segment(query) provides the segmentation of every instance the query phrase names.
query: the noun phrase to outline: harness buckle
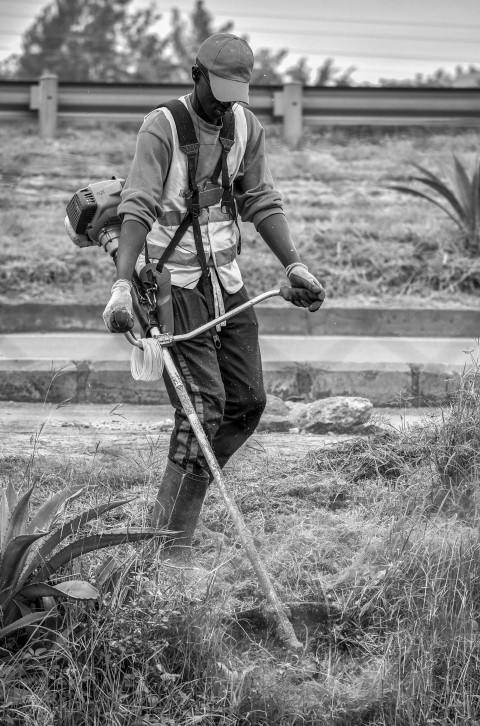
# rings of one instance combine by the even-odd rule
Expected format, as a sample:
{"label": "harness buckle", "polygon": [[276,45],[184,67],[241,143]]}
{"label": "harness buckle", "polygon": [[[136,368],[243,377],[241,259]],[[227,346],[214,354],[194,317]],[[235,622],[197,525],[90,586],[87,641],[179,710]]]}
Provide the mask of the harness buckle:
{"label": "harness buckle", "polygon": [[234,139],[224,137],[220,136],[220,141],[224,149],[227,153],[230,151],[234,144]]}
{"label": "harness buckle", "polygon": [[187,156],[195,156],[199,149],[200,145],[198,142],[196,143],[181,145],[180,148]]}
{"label": "harness buckle", "polygon": [[190,189],[185,196],[185,203],[188,211],[192,217],[199,217],[201,211],[202,205],[201,201],[199,189]]}
{"label": "harness buckle", "polygon": [[221,210],[223,214],[225,214],[229,213],[234,221],[236,218],[236,210],[235,203],[233,199],[229,199],[225,200],[222,200],[221,206]]}

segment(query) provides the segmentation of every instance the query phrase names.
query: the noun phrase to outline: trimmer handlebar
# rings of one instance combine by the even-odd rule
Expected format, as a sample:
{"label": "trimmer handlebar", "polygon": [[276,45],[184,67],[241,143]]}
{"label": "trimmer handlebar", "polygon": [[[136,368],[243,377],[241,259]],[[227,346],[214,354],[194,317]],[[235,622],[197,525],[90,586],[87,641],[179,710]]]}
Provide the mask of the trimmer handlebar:
{"label": "trimmer handlebar", "polygon": [[[153,337],[164,337],[166,345],[191,339],[197,336],[243,311],[271,297],[283,295],[283,291],[288,289],[286,285],[280,289],[275,289],[262,293],[232,310],[187,333],[179,335],[168,335],[162,336],[159,330],[157,336],[152,329]],[[128,341],[134,346],[144,349],[141,340],[137,339],[133,333],[130,331],[124,334]]]}
{"label": "trimmer handlebar", "polygon": [[[160,338],[160,342],[165,345],[171,345],[177,342],[189,340],[199,335],[245,310],[271,297],[281,295],[287,302],[292,302],[295,300],[304,299],[306,306],[312,303],[312,294],[302,288],[295,288],[285,285],[278,289],[275,289],[262,293],[246,302],[201,326],[187,333],[179,335],[163,334],[158,329],[152,328],[150,333],[153,337]],[[131,331],[124,334],[128,341],[133,345],[143,349],[143,345],[141,340],[137,339]]]}

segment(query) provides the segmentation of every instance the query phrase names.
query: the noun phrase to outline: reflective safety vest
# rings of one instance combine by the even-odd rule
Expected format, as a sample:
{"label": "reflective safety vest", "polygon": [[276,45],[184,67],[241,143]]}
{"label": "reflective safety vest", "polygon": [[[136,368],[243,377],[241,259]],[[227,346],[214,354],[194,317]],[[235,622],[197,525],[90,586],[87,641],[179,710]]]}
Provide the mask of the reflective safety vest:
{"label": "reflective safety vest", "polygon": [[[160,107],[171,125],[173,140],[173,154],[160,205],[161,214],[147,236],[148,257],[159,260],[159,271],[165,263],[173,273],[177,270],[196,269],[206,275],[205,266],[214,264],[219,280],[229,294],[237,291],[244,285],[236,258],[239,248],[239,234],[236,222],[236,206],[232,192],[233,182],[237,174],[244,155],[247,141],[247,124],[243,107],[238,105],[224,117],[220,138],[222,145],[222,155],[213,176],[218,175],[221,185],[213,178],[201,190],[197,187],[195,177],[199,146],[191,117],[186,104],[186,96]],[[199,234],[203,251],[203,265],[199,248]]]}

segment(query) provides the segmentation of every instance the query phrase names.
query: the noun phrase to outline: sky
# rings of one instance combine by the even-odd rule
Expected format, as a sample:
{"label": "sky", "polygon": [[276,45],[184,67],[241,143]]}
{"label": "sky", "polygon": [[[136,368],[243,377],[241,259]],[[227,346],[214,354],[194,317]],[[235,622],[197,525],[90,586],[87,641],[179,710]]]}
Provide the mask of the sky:
{"label": "sky", "polygon": [[[452,72],[458,64],[466,69],[471,64],[480,66],[480,0],[360,0],[256,0],[204,0],[205,7],[214,17],[215,29],[228,20],[234,22],[233,32],[247,36],[254,52],[262,48],[287,49],[289,53],[284,67],[291,65],[300,57],[307,57],[312,73],[328,57],[334,58],[336,67],[342,70],[354,65],[353,81],[375,83],[381,78],[400,80],[414,77],[416,73],[430,74],[440,67]],[[49,4],[48,0],[0,0],[0,61],[19,50],[22,33],[29,27],[41,8]],[[171,8],[176,7],[187,17],[194,5],[194,0],[154,0],[164,19],[159,28],[168,27]],[[150,0],[133,0],[140,5],[149,4]]]}

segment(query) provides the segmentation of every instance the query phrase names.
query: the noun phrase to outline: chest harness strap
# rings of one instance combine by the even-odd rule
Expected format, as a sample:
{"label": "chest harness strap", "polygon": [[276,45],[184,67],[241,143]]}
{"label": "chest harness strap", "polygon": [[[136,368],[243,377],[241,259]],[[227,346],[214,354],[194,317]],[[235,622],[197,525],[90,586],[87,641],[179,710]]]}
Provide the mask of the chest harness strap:
{"label": "chest harness strap", "polygon": [[[192,119],[186,106],[179,100],[174,100],[163,104],[157,108],[165,107],[170,111],[175,122],[181,151],[187,155],[188,179],[190,195],[187,199],[187,211],[181,223],[157,263],[156,270],[161,273],[165,263],[190,226],[192,226],[197,255],[202,271],[203,288],[207,304],[209,319],[214,319],[215,313],[214,298],[209,278],[209,272],[202,239],[199,217],[202,208],[199,190],[196,179],[197,164],[200,145],[198,141]],[[234,144],[235,126],[234,112],[230,111],[224,116],[223,126],[220,132],[220,140],[222,147],[222,153],[211,180],[218,178],[221,170],[222,182],[222,189],[221,208],[224,213],[228,211],[235,222],[237,217],[235,203],[230,182],[227,161],[228,154]],[[215,345],[219,345],[218,336],[214,335]]]}

